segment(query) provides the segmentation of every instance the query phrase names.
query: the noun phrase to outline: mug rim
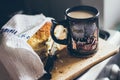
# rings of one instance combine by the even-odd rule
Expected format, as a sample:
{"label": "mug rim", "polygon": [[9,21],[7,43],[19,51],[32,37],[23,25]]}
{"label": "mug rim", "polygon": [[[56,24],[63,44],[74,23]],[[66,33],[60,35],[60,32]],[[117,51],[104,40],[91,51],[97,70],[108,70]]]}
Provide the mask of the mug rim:
{"label": "mug rim", "polygon": [[[80,6],[76,6],[69,8],[67,8],[65,12],[66,17],[71,20],[85,20],[94,19],[98,17],[99,16],[99,12],[95,7],[83,5],[78,5]],[[91,12],[95,14],[94,15],[93,17],[85,18],[76,18],[68,16],[68,12],[69,13],[73,11],[80,11],[78,10],[89,11]]]}

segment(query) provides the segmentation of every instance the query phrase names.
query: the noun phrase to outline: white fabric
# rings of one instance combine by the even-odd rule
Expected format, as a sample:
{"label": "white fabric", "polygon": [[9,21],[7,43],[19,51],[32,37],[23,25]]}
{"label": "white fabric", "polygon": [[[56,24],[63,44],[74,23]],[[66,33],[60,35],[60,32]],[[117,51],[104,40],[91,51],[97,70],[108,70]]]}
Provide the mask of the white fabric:
{"label": "white fabric", "polygon": [[50,18],[46,18],[44,15],[40,14],[41,15],[37,15],[31,16],[33,15],[27,15],[17,14],[9,21],[8,22],[8,23],[4,25],[0,31],[0,70],[3,70],[1,71],[0,72],[0,80],[36,80],[40,77],[45,73],[43,64],[41,60],[37,54],[34,51],[31,47],[27,42],[28,39],[39,29],[44,25],[46,21],[50,21]]}

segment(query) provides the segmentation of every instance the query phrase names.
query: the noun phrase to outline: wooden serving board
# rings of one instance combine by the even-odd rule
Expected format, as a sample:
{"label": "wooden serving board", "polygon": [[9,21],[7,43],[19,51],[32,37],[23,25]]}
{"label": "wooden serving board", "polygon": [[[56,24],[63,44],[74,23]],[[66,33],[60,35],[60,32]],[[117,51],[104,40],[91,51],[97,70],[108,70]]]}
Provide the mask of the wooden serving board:
{"label": "wooden serving board", "polygon": [[100,62],[104,60],[117,53],[118,53],[119,49],[118,47],[117,49],[117,47],[110,44],[106,41],[102,40],[104,39],[99,38],[99,48],[97,52],[93,55],[91,57],[85,58],[77,58],[69,55],[67,51],[66,47],[62,48],[59,53],[59,57],[55,62],[54,68],[53,69],[51,73],[52,73],[52,79],[50,80],[72,80],[78,76],[83,73],[90,68]]}

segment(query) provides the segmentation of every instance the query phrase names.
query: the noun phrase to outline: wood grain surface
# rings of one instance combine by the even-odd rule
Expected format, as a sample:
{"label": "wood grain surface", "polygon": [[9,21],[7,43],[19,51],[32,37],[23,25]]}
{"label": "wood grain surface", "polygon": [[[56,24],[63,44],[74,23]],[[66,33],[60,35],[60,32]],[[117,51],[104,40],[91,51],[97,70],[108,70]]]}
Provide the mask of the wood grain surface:
{"label": "wood grain surface", "polygon": [[59,54],[59,56],[57,60],[56,59],[54,67],[53,69],[51,73],[52,73],[52,79],[50,80],[72,80],[78,76],[83,73],[87,70],[93,66],[106,59],[113,55],[116,55],[114,54],[118,53],[119,48],[115,46],[110,44],[106,41],[102,40],[104,39],[99,38],[99,47],[97,52],[91,56],[87,58],[77,58],[70,55],[69,55],[65,46],[63,47],[62,45],[61,49],[58,54]]}

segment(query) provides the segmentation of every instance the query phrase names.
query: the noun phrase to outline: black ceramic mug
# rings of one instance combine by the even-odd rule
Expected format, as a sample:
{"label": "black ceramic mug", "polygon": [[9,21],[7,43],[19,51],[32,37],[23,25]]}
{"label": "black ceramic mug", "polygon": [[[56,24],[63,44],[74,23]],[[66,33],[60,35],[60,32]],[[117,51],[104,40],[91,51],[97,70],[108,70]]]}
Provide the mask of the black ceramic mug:
{"label": "black ceramic mug", "polygon": [[[93,7],[89,6],[75,6],[77,7],[68,8],[65,12],[65,20],[58,22],[56,20],[52,20],[52,24],[53,24],[51,28],[51,35],[53,39],[56,43],[67,45],[67,49],[70,54],[77,57],[85,57],[92,54],[96,52],[98,48],[98,38],[99,28],[98,19],[99,13],[97,9]],[[63,25],[67,30],[66,35],[67,33],[67,37],[66,38],[61,40],[61,39],[56,38],[55,34],[54,36],[54,31],[57,25]]]}

